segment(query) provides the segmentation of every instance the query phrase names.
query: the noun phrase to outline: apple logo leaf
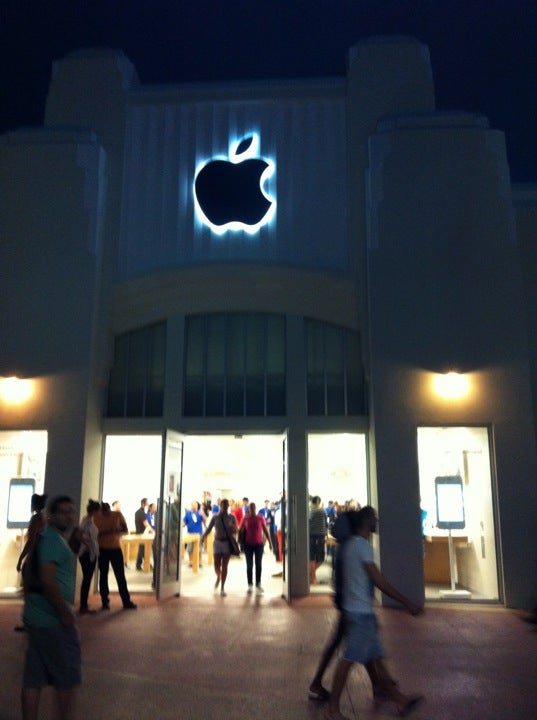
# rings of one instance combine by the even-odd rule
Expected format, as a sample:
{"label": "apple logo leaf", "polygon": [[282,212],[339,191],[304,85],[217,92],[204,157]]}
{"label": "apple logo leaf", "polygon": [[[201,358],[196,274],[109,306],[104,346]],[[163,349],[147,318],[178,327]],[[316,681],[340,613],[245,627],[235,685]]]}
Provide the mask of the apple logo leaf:
{"label": "apple logo leaf", "polygon": [[241,155],[245,152],[251,147],[253,140],[253,136],[249,136],[242,139],[236,148],[235,153],[236,156]]}

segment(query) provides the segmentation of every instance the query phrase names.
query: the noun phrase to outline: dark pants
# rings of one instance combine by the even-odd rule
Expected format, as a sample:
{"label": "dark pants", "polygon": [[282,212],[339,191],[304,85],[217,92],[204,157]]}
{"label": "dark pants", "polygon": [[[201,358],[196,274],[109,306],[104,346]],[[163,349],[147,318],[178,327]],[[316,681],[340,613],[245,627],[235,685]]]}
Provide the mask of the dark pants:
{"label": "dark pants", "polygon": [[136,568],[137,570],[141,570],[142,568],[145,555],[145,547],[142,543],[138,547],[137,557],[136,562]]}
{"label": "dark pants", "polygon": [[278,547],[278,543],[276,533],[276,531],[273,522],[269,527],[269,532],[271,539],[272,547],[274,556],[277,561],[279,556]]}
{"label": "dark pants", "polygon": [[105,549],[101,548],[98,561],[99,569],[99,590],[103,606],[109,605],[109,590],[108,577],[109,567],[111,563],[116,580],[120,596],[124,606],[130,603],[130,595],[127,586],[125,575],[123,554],[120,548],[116,549]]}
{"label": "dark pants", "polygon": [[262,544],[258,545],[245,545],[244,550],[246,558],[247,579],[248,585],[252,585],[253,568],[254,556],[255,558],[255,565],[256,585],[259,585],[261,581],[262,566],[263,546]]}
{"label": "dark pants", "polygon": [[86,609],[88,605],[88,597],[92,579],[97,562],[97,557],[92,561],[88,552],[87,552],[78,557],[82,571],[82,579],[80,593],[80,609]]}

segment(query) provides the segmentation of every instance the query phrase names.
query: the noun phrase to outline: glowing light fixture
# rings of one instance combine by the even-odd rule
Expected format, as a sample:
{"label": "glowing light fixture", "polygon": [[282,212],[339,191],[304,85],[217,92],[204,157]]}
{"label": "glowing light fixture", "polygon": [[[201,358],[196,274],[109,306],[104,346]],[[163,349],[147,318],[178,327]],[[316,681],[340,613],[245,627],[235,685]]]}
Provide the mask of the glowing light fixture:
{"label": "glowing light fixture", "polygon": [[31,380],[24,379],[20,379],[16,377],[9,377],[7,378],[0,378],[0,398],[6,403],[15,405],[24,403],[30,398],[33,392],[33,384]]}
{"label": "glowing light fixture", "polygon": [[446,399],[459,399],[463,397],[468,393],[469,387],[469,380],[467,376],[453,371],[443,374],[436,374],[433,381],[435,392],[442,397]]}

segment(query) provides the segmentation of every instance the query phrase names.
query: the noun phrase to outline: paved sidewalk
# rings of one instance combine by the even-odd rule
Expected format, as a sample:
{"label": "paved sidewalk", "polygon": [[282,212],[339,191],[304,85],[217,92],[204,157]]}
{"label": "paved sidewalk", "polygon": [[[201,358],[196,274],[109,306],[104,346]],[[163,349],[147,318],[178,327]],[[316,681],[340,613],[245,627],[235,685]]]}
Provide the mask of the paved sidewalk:
{"label": "paved sidewalk", "polygon": [[[140,607],[134,612],[122,612],[118,599],[112,596],[112,612],[81,617],[84,680],[79,695],[79,720],[106,720],[252,720],[257,717],[278,720],[323,720],[323,706],[306,698],[308,686],[324,642],[337,616],[330,600],[321,596],[306,598],[288,606],[282,599],[234,594],[227,597],[179,598],[158,605],[150,596],[134,596]],[[424,616],[416,619],[400,610],[378,609],[388,664],[404,690],[426,694],[426,702],[411,715],[418,720],[537,720],[537,633],[534,627],[523,622],[515,612],[495,607],[429,605]],[[0,648],[0,720],[20,719],[19,698],[25,636],[12,630],[20,620],[21,602],[0,601],[0,625],[2,640]],[[341,708],[351,719],[380,720],[396,716],[393,706],[386,705],[374,713],[368,681],[362,668],[354,667]],[[43,692],[41,719],[54,719],[51,691]],[[330,687],[330,671],[325,683]]]}

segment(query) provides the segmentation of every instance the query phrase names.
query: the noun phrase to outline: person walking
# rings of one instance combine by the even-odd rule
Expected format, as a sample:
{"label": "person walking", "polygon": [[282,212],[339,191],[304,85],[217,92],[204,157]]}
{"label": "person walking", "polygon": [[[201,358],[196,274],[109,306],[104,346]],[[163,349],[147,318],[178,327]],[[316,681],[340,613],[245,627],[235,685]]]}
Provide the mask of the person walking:
{"label": "person walking", "polygon": [[34,493],[31,498],[31,517],[28,525],[25,544],[18,560],[16,568],[19,573],[25,558],[33,546],[37,537],[45,528],[47,523],[47,519],[45,509],[47,498],[45,494],[41,495]]}
{"label": "person walking", "polygon": [[48,505],[48,526],[43,530],[27,558],[29,563],[31,552],[35,554],[36,577],[34,587],[25,591],[23,618],[28,637],[28,642],[23,673],[21,700],[23,720],[37,720],[42,688],[51,684],[55,691],[57,702],[57,720],[70,720],[74,719],[76,689],[81,683],[81,648],[73,605],[75,589],[75,576],[73,554],[64,536],[75,525],[75,508],[69,496],[57,496]]}
{"label": "person walking", "polygon": [[128,532],[126,520],[120,512],[110,510],[108,503],[102,503],[101,508],[94,515],[94,522],[98,529],[99,556],[98,560],[99,572],[99,590],[103,610],[110,610],[108,574],[111,564],[115,576],[120,596],[125,610],[131,610],[137,607],[131,600],[125,576],[124,561],[120,543],[121,534]]}
{"label": "person walking", "polygon": [[342,547],[351,535],[351,526],[350,513],[355,511],[348,511],[339,514],[333,528],[333,536],[338,543],[334,559],[334,602],[339,613],[335,627],[323,650],[321,657],[314,676],[309,686],[308,697],[314,700],[327,701],[331,695],[323,685],[323,676],[332,658],[343,639],[345,626],[344,615],[342,608]]}
{"label": "person walking", "polygon": [[256,506],[253,502],[249,504],[249,512],[244,515],[242,523],[239,529],[239,538],[243,532],[244,551],[246,559],[246,567],[248,588],[247,593],[252,595],[253,589],[253,565],[255,557],[255,586],[257,594],[262,594],[264,591],[261,585],[262,565],[262,560],[264,549],[264,538],[268,541],[270,549],[272,550],[272,543],[264,518],[260,515],[256,514]]}
{"label": "person walking", "polygon": [[216,581],[214,586],[215,592],[220,587],[220,593],[222,597],[226,597],[225,587],[228,571],[228,566],[231,554],[231,544],[228,536],[237,534],[237,523],[234,515],[229,513],[229,500],[223,499],[220,505],[220,510],[217,515],[213,515],[206,530],[203,534],[201,540],[202,544],[213,528],[215,529],[215,535],[213,547],[214,568],[216,576]]}
{"label": "person walking", "polygon": [[[16,568],[17,572],[21,572],[24,561],[30,551],[33,547],[38,536],[45,528],[47,524],[47,518],[45,509],[47,498],[45,494],[41,495],[34,493],[31,498],[31,518],[27,530],[25,544],[20,554]],[[18,632],[24,632],[26,629],[23,623],[14,627],[14,630]]]}
{"label": "person walking", "polygon": [[99,553],[98,535],[99,531],[93,520],[94,515],[100,508],[99,502],[89,499],[86,510],[87,514],[82,520],[79,528],[80,544],[78,555],[79,562],[82,570],[82,579],[80,591],[80,600],[79,613],[84,614],[96,612],[88,607],[88,600],[89,592]]}
{"label": "person walking", "polygon": [[373,549],[370,543],[370,537],[377,529],[377,514],[371,506],[366,506],[358,512],[350,514],[351,536],[341,548],[343,575],[341,608],[344,616],[343,634],[345,645],[344,652],[335,670],[332,689],[325,714],[325,720],[348,720],[340,711],[340,700],[350,669],[355,662],[365,665],[378,690],[396,705],[399,716],[407,716],[423,699],[421,695],[404,695],[390,675],[383,661],[383,653],[378,634],[377,622],[374,610],[374,586],[404,606],[413,615],[419,615],[423,609],[404,596],[384,578],[374,561]]}

